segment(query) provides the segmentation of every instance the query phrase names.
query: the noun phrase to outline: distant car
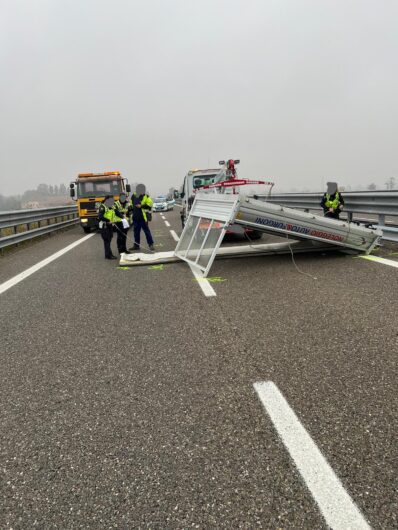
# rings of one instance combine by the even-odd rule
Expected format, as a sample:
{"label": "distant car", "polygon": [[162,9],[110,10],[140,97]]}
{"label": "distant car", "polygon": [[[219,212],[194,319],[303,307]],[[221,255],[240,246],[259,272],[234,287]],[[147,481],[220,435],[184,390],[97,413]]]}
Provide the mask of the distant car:
{"label": "distant car", "polygon": [[167,199],[168,210],[172,210],[174,209],[175,201],[174,199]]}
{"label": "distant car", "polygon": [[168,206],[167,198],[162,196],[154,199],[153,204],[153,208],[152,206],[153,212],[165,211],[168,211],[169,207]]}

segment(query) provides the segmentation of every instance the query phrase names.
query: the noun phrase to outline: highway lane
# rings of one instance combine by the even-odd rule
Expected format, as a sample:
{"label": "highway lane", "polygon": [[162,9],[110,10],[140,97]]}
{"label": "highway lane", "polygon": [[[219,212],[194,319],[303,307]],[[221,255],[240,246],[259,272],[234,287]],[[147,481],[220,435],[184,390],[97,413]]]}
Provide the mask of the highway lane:
{"label": "highway lane", "polygon": [[[297,272],[288,256],[217,261],[210,274],[227,280],[213,285],[218,296],[206,299],[186,264],[168,264],[161,270],[140,267],[123,270],[102,259],[102,242],[97,235],[2,294],[1,448],[0,459],[2,498],[0,520],[2,527],[25,528],[33,526],[58,528],[139,527],[166,528],[250,528],[323,528],[325,522],[252,388],[255,381],[271,380],[276,383],[373,528],[396,527],[396,437],[397,432],[396,361],[396,269],[338,255],[296,257],[299,267],[319,279],[314,280]],[[19,270],[18,253],[29,267],[63,244],[84,234],[74,229],[33,245],[31,253],[25,249],[0,259],[1,279],[6,280]],[[161,216],[155,215],[154,230],[160,251],[173,248],[175,243]],[[178,211],[164,214],[173,229],[179,233]]]}
{"label": "highway lane", "polygon": [[72,228],[58,232],[55,232],[48,236],[39,240],[33,240],[18,246],[7,248],[0,257],[0,284],[4,282],[64,248],[73,243],[85,235],[80,227],[77,226]]}

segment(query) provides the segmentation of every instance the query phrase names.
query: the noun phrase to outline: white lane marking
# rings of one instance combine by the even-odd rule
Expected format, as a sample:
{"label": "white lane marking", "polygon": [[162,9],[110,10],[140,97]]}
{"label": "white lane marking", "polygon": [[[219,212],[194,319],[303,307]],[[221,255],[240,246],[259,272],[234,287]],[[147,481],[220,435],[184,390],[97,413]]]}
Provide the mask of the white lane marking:
{"label": "white lane marking", "polygon": [[190,264],[189,265],[191,270],[203,292],[207,297],[211,297],[216,296],[216,292],[215,291],[207,279],[202,277],[200,269],[196,269],[194,265]]}
{"label": "white lane marking", "polygon": [[396,261],[391,260],[371,255],[360,255],[362,256],[357,256],[363,259],[368,259],[366,260],[377,262],[382,264],[391,266],[397,268],[398,268],[398,262]]}
{"label": "white lane marking", "polygon": [[91,233],[81,238],[77,241],[69,245],[63,249],[59,251],[45,259],[39,262],[35,265],[29,268],[0,285],[0,294],[6,291],[23,280],[66,253],[82,243],[91,237],[95,235],[95,233]]}
{"label": "white lane marking", "polygon": [[318,506],[328,526],[334,530],[370,530],[370,527],[336,475],[306,430],[301,423],[276,385],[272,381],[255,383],[254,387],[265,409],[273,422],[274,426],[300,473]]}
{"label": "white lane marking", "polygon": [[171,226],[169,222],[165,220],[165,224],[168,228],[169,227]]}
{"label": "white lane marking", "polygon": [[[195,268],[193,265],[189,264],[189,265],[194,276],[206,297],[210,297],[217,296],[215,291],[207,279],[202,277],[200,270]],[[179,237],[174,230],[170,230],[171,235],[176,242],[178,242],[180,238]]]}
{"label": "white lane marking", "polygon": [[170,230],[170,234],[171,234],[174,240],[174,241],[178,242],[179,241],[179,237],[174,230]]}

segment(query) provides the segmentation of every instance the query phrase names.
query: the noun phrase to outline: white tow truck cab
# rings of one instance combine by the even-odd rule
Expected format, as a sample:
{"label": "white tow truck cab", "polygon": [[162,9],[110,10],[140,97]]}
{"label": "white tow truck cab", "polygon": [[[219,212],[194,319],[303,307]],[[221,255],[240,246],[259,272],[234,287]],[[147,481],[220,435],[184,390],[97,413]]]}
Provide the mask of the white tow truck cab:
{"label": "white tow truck cab", "polygon": [[[224,168],[218,168],[214,169],[192,169],[185,175],[183,183],[180,189],[180,195],[182,208],[181,209],[181,218],[183,227],[187,218],[195,197],[195,191],[206,185],[210,185],[225,180],[226,175]],[[217,189],[212,189],[207,192],[217,193]]]}
{"label": "white tow truck cab", "polygon": [[[239,164],[240,160],[231,160],[226,162],[225,160],[219,162],[221,167],[217,168],[201,169],[192,169],[185,175],[183,183],[180,189],[181,207],[181,217],[182,227],[184,227],[197,192],[212,194],[217,193],[237,193],[233,187],[217,187],[217,183],[222,183],[236,179],[236,173],[234,165]],[[235,224],[230,226],[227,231],[227,235],[235,235],[243,237],[246,233],[248,239],[258,239],[262,237],[261,232],[247,228]],[[230,163],[233,162],[232,167],[232,172]]]}

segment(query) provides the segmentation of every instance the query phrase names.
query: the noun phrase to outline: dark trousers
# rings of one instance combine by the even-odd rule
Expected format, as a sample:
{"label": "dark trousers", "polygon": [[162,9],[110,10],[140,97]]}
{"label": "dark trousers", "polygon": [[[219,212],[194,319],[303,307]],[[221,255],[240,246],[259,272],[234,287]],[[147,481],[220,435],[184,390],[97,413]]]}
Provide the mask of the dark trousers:
{"label": "dark trousers", "polygon": [[324,216],[329,218],[338,219],[339,219],[340,211],[341,210],[336,210],[332,212],[326,211],[324,212]]}
{"label": "dark trousers", "polygon": [[143,230],[146,237],[147,243],[150,247],[154,242],[147,222],[142,219],[143,220],[135,220],[133,221],[134,233],[134,244],[136,245],[140,245],[140,237],[141,229]]}
{"label": "dark trousers", "polygon": [[117,247],[120,254],[126,252],[127,250],[126,244],[127,242],[127,235],[128,229],[123,228],[123,223],[121,222],[117,222],[116,225],[117,243]]}
{"label": "dark trousers", "polygon": [[104,242],[105,258],[110,258],[112,255],[111,245],[111,241],[113,236],[113,227],[111,226],[106,225],[102,228],[101,233],[101,235]]}

